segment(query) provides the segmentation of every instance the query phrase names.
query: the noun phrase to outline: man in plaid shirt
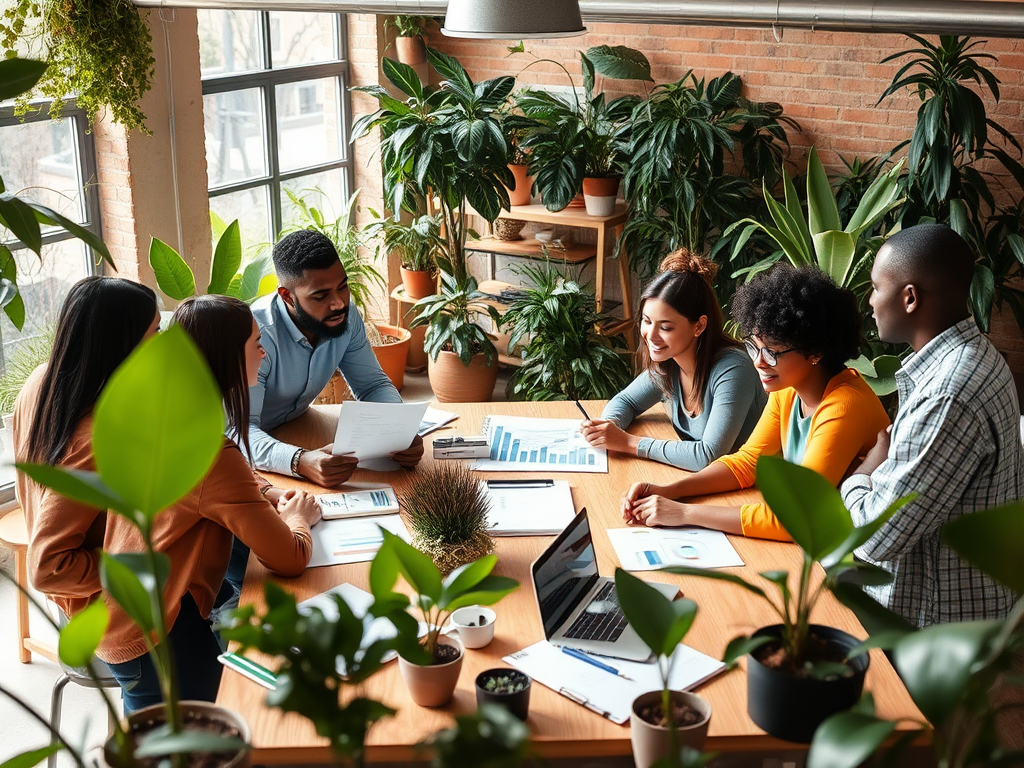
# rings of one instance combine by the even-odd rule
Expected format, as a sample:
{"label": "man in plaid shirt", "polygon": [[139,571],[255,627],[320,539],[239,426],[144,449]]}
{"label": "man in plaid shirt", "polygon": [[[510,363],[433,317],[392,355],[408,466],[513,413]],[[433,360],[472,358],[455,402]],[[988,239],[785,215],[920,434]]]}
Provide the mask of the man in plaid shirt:
{"label": "man in plaid shirt", "polygon": [[873,266],[871,304],[882,341],[910,344],[914,351],[897,374],[900,408],[895,421],[840,490],[857,526],[877,518],[893,501],[916,491],[917,499],[900,510],[855,555],[894,573],[894,584],[870,590],[879,601],[917,626],[946,622],[1006,617],[1015,599],[1013,594],[964,562],[939,540],[942,525],[961,516],[1011,502],[1024,496],[1024,484],[1019,407],[1014,383],[1003,357],[979,331],[967,308],[974,258],[966,242],[949,227],[929,224],[912,227],[893,235],[880,249]]}

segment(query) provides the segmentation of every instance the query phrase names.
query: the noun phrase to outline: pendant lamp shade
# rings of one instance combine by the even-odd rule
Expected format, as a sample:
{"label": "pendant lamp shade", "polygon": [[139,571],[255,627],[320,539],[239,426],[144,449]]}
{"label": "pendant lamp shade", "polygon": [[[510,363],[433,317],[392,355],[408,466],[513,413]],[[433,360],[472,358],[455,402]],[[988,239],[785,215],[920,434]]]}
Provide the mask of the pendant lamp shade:
{"label": "pendant lamp shade", "polygon": [[442,33],[453,37],[514,40],[529,38],[554,38],[576,36],[587,32],[582,22],[578,0],[449,0]]}

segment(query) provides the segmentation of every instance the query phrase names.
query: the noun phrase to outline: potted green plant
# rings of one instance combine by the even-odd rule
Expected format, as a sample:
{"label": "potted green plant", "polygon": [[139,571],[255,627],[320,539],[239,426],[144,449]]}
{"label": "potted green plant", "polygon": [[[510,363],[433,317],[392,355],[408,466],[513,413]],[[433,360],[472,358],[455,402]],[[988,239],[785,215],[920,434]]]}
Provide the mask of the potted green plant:
{"label": "potted green plant", "polygon": [[504,315],[503,326],[510,332],[509,347],[511,351],[522,339],[529,338],[522,355],[523,365],[514,371],[508,386],[509,399],[519,400],[586,399],[608,399],[624,388],[632,378],[627,358],[621,352],[627,348],[621,336],[606,336],[595,330],[607,319],[597,311],[593,294],[583,291],[577,282],[561,276],[551,262],[538,266],[525,265],[521,270],[532,286],[523,288]]}
{"label": "potted green plant", "polygon": [[[388,615],[395,623],[399,638],[399,664],[401,673],[413,701],[421,706],[432,707],[442,706],[451,699],[458,681],[464,652],[460,641],[440,632],[450,614],[459,608],[471,605],[492,605],[517,588],[519,583],[510,578],[492,575],[498,557],[491,554],[458,568],[444,578],[428,556],[386,530],[381,530],[385,541],[370,566],[370,585],[375,601],[371,611],[376,615]],[[416,593],[414,598],[393,591],[400,574]],[[422,632],[404,611],[411,603],[422,616]]]}
{"label": "potted green plant", "polygon": [[[580,55],[584,94],[581,100],[573,87],[570,99],[539,89],[527,89],[517,95],[516,102],[523,114],[531,121],[520,144],[529,154],[529,172],[536,178],[535,185],[546,207],[553,212],[565,208],[582,189],[586,179],[611,181],[590,181],[592,202],[587,212],[592,215],[609,215],[613,211],[620,177],[624,166],[627,146],[625,139],[626,123],[637,101],[636,97],[626,96],[610,100],[602,93],[594,93],[597,72],[612,78],[652,82],[649,63],[642,53],[625,47],[597,46]],[[560,65],[572,84],[572,79],[565,67]]]}
{"label": "potted green plant", "polygon": [[[1019,739],[1019,726],[1009,734],[1002,718],[1020,711],[1024,682],[1020,676],[1020,650],[1024,645],[1024,598],[1019,599],[1004,620],[956,622],[917,629],[873,599],[855,584],[841,584],[835,595],[854,612],[871,635],[855,652],[864,653],[875,647],[886,649],[915,704],[927,719],[919,731],[906,732],[888,751],[887,760],[896,765],[902,751],[919,736],[928,734],[937,765],[951,767],[1019,765],[1024,758]],[[958,555],[998,583],[1009,587],[1018,595],[1024,594],[1024,502],[1019,502],[963,516],[943,527],[940,539]],[[815,734],[808,757],[808,768],[853,768],[864,763],[890,739],[898,724],[875,715],[873,699],[867,693],[856,708],[827,719]]]}
{"label": "potted green plant", "polygon": [[426,64],[426,48],[423,37],[427,26],[432,20],[430,16],[396,15],[385,19],[384,27],[386,33],[388,29],[393,27],[396,31],[394,43],[399,62],[414,67]]}
{"label": "potted green plant", "polygon": [[530,694],[532,683],[530,676],[517,670],[506,668],[495,668],[480,673],[476,679],[476,695],[478,706],[490,704],[503,707],[522,722],[528,718]]}
{"label": "potted green plant", "polygon": [[[138,529],[143,551],[117,554],[100,553],[100,573],[104,591],[151,640],[149,653],[159,678],[164,704],[139,710],[116,728],[103,750],[107,764],[119,768],[141,765],[145,760],[167,758],[177,767],[189,753],[225,752],[220,766],[247,765],[248,728],[236,714],[210,704],[178,701],[174,660],[165,622],[164,587],[169,574],[166,556],[155,551],[153,544],[154,523],[162,510],[187,494],[207,473],[223,446],[223,409],[220,392],[202,356],[182,329],[173,328],[144,342],[110,378],[93,411],[92,442],[97,472],[68,471],[47,465],[19,464],[17,468],[35,481],[70,499],[123,516]],[[61,634],[59,652],[66,665],[88,667],[110,620],[106,603],[99,599],[72,618]],[[182,429],[182,413],[188,414],[188,429]]]}
{"label": "potted green plant", "polygon": [[416,217],[408,225],[395,216],[382,216],[373,209],[368,209],[375,218],[364,230],[364,235],[377,243],[375,256],[379,257],[381,249],[398,256],[400,260],[401,277],[407,297],[417,300],[435,294],[437,267],[434,255],[440,241],[440,217],[424,215]]}
{"label": "potted green plant", "polygon": [[642,694],[633,701],[631,723],[631,738],[634,760],[638,768],[648,768],[660,759],[677,754],[683,746],[699,751],[703,749],[711,716],[711,707],[705,700],[693,693],[669,690],[673,654],[691,627],[696,616],[697,606],[694,601],[684,598],[673,601],[623,569],[617,568],[615,574],[616,593],[627,620],[655,656],[662,682],[662,690]]}
{"label": "potted green plant", "polygon": [[[386,281],[372,261],[363,255],[367,247],[366,236],[355,226],[354,217],[360,190],[356,190],[345,202],[339,215],[334,216],[327,195],[320,188],[302,189],[299,193],[284,189],[293,207],[292,222],[281,230],[282,236],[298,230],[307,229],[319,232],[332,241],[346,272],[352,302],[365,320],[367,338],[382,369],[398,390],[402,389],[411,336],[407,329],[371,320],[369,311],[374,290],[385,292]],[[321,208],[310,203],[313,198],[321,200]],[[342,382],[339,373],[329,386]]]}
{"label": "potted green plant", "polygon": [[381,130],[380,152],[386,202],[391,211],[411,210],[416,199],[437,199],[444,233],[436,260],[442,272],[442,299],[424,298],[415,308],[421,314],[420,324],[431,324],[427,332],[427,348],[433,360],[450,351],[466,370],[463,378],[478,376],[493,387],[497,363],[495,351],[485,329],[470,330],[464,326],[477,324],[480,312],[495,319],[497,313],[484,308],[466,264],[466,243],[470,233],[467,216],[469,206],[486,221],[493,222],[501,210],[509,207],[506,185],[513,182],[507,163],[509,148],[496,115],[513,89],[514,78],[507,76],[474,84],[457,59],[429,48],[427,58],[443,80],[439,88],[426,87],[412,68],[385,58],[381,65],[387,79],[407,97],[404,102],[396,99],[380,86],[359,87],[378,100],[381,109],[358,119],[353,127],[354,141],[376,129]]}
{"label": "potted green plant", "polygon": [[438,463],[416,473],[406,488],[399,492],[398,499],[404,513],[414,547],[429,556],[442,575],[446,576],[458,567],[494,552],[494,542],[488,530],[489,495],[467,466],[459,462],[448,461]]}
{"label": "potted green plant", "polygon": [[[870,273],[875,254],[884,241],[884,236],[870,236],[884,217],[903,203],[905,198],[900,196],[899,182],[903,161],[878,174],[865,190],[845,226],[841,223],[836,197],[815,148],[811,146],[808,158],[806,181],[807,212],[805,216],[791,178],[783,171],[785,199],[782,205],[773,198],[767,186],[762,190],[773,227],[748,217],[737,221],[726,229],[725,236],[742,227],[740,234],[732,243],[732,254],[734,259],[755,231],[763,232],[777,245],[784,257],[796,267],[815,263],[840,286],[852,290],[862,306],[871,290]],[[901,366],[897,355],[887,354],[871,359],[865,354],[850,364],[859,370],[878,395],[890,394],[896,390],[895,372]],[[754,274],[774,264],[778,257],[773,256],[751,266],[749,272]]]}
{"label": "potted green plant", "polygon": [[[767,602],[781,623],[759,629],[751,636],[739,636],[728,644],[724,660],[730,664],[747,655],[748,712],[752,720],[771,735],[791,741],[808,743],[821,722],[834,713],[851,708],[860,697],[868,664],[867,656],[847,657],[861,641],[837,629],[810,623],[810,615],[823,589],[834,589],[843,575],[854,571],[864,584],[887,584],[893,577],[882,568],[851,558],[853,551],[871,537],[899,508],[913,499],[912,495],[894,502],[880,517],[863,527],[855,527],[837,489],[817,472],[776,457],[762,456],[757,463],[757,485],[771,509],[803,553],[803,563],[798,577],[791,586],[789,572],[780,570],[764,572],[759,575],[774,586],[779,595],[773,599],[764,589],[732,573],[674,566],[663,569],[668,572],[734,583]],[[816,561],[825,569],[825,581],[815,586],[813,574]]]}
{"label": "potted green plant", "polygon": [[40,329],[38,334],[22,338],[4,354],[4,370],[0,378],[0,417],[2,421],[0,436],[4,451],[10,456],[14,456],[11,430],[13,425],[13,413],[16,400],[23,386],[29,377],[39,366],[48,361],[52,348],[55,329],[51,324]]}

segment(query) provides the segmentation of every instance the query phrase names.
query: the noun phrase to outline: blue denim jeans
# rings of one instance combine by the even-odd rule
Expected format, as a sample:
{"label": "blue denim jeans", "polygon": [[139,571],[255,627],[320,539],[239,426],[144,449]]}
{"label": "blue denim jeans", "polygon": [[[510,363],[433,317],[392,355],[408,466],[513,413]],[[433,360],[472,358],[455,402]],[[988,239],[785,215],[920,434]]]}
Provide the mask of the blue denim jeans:
{"label": "blue denim jeans", "polygon": [[[174,657],[180,700],[215,701],[223,668],[217,659],[221,650],[209,620],[202,618],[192,596],[186,593],[182,599],[179,613],[168,636]],[[108,665],[121,688],[125,715],[144,707],[161,703],[163,699],[155,669],[148,653],[124,663]]]}

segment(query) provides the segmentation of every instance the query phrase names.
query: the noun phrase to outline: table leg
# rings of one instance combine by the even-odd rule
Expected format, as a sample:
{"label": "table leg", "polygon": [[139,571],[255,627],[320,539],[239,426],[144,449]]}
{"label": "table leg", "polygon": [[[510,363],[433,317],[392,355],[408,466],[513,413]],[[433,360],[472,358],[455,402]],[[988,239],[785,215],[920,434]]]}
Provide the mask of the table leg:
{"label": "table leg", "polygon": [[604,279],[604,272],[605,260],[607,256],[606,249],[606,228],[602,225],[597,231],[596,265],[595,286],[595,302],[597,311],[601,313],[603,305]]}
{"label": "table leg", "polygon": [[20,588],[17,595],[17,632],[19,661],[24,664],[31,663],[31,653],[24,643],[29,636],[29,602],[27,596],[22,590],[28,586],[27,563],[27,553],[23,551],[15,551],[15,581]]}

